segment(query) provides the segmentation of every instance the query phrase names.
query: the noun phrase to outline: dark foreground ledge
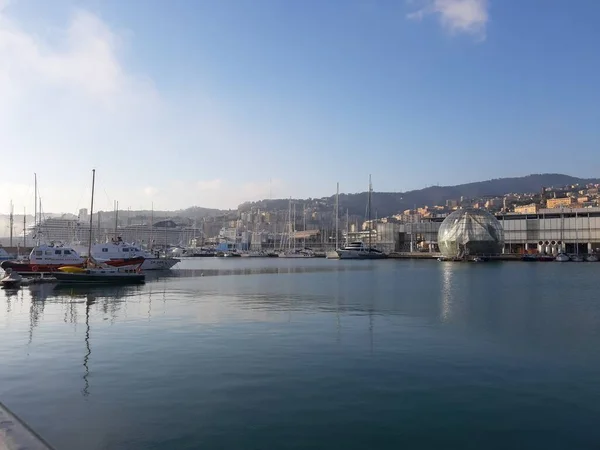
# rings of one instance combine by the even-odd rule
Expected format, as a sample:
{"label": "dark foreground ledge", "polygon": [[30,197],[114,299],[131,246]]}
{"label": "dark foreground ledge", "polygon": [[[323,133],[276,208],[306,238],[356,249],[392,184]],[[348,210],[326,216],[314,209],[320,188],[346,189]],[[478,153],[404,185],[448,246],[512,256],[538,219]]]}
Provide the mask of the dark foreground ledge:
{"label": "dark foreground ledge", "polygon": [[47,443],[1,403],[0,404],[0,450],[52,450],[52,447]]}

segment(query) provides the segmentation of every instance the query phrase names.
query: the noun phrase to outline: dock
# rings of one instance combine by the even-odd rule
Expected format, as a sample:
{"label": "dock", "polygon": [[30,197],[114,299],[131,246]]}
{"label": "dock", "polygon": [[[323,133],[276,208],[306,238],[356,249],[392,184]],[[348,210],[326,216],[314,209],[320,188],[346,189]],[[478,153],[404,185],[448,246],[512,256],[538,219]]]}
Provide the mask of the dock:
{"label": "dock", "polygon": [[0,450],[53,450],[51,446],[46,442],[4,405],[0,402]]}

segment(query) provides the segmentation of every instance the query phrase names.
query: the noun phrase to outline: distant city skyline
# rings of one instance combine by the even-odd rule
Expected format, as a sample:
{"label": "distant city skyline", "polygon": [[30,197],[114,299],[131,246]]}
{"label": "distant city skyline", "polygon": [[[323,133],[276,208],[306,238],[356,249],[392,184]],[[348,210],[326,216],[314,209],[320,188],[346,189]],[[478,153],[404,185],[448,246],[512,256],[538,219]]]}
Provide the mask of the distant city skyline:
{"label": "distant city skyline", "polygon": [[196,206],[224,209],[266,198],[331,196],[338,181],[343,192],[365,192],[370,174],[376,191],[402,192],[432,185],[453,185],[493,178],[560,172],[590,179],[600,174],[599,146],[600,92],[595,85],[600,61],[594,57],[600,32],[595,24],[600,2],[581,0],[575,8],[564,2],[522,2],[515,0],[417,0],[394,2],[363,0],[289,3],[272,0],[219,2],[87,0],[0,0],[0,147],[3,151],[0,212],[8,213],[11,198],[17,214],[33,211],[33,172],[38,174],[43,211],[73,213],[88,207],[92,168],[97,168],[96,208],[109,211],[116,199],[122,208],[172,210]]}

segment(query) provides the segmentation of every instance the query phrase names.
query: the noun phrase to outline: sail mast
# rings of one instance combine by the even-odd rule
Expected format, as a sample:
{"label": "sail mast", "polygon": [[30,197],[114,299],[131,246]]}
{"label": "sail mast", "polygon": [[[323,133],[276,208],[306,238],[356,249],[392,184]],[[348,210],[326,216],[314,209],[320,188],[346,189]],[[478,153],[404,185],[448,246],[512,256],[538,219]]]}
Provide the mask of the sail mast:
{"label": "sail mast", "polygon": [[90,218],[89,238],[88,249],[88,261],[90,260],[91,256],[92,239],[93,231],[93,213],[94,199],[95,177],[95,169],[93,169],[92,172],[92,186],[91,195]]}
{"label": "sail mast", "polygon": [[335,250],[337,250],[339,246],[338,245],[339,223],[339,182],[337,182],[336,194],[335,209]]}
{"label": "sail mast", "polygon": [[37,175],[38,174],[34,173],[34,229],[34,236],[38,235],[37,234]]}
{"label": "sail mast", "polygon": [[367,207],[368,213],[368,219],[369,240],[368,238],[369,246],[369,252],[371,248],[372,223],[371,220],[371,198],[372,192],[371,175],[369,175],[369,181],[368,202],[368,209]]}

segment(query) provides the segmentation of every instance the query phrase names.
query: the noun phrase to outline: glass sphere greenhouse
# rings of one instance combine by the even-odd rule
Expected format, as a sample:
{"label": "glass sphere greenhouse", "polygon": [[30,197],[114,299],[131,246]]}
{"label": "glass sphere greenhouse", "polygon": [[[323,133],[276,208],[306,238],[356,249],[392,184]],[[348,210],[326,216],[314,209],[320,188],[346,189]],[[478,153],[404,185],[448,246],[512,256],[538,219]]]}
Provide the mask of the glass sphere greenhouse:
{"label": "glass sphere greenhouse", "polygon": [[484,210],[468,208],[470,209],[460,209],[452,213],[443,221],[438,232],[438,246],[443,256],[449,258],[460,258],[471,255],[488,255],[501,253],[504,245],[504,235],[502,226],[495,216]]}

